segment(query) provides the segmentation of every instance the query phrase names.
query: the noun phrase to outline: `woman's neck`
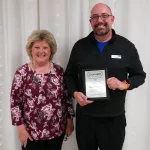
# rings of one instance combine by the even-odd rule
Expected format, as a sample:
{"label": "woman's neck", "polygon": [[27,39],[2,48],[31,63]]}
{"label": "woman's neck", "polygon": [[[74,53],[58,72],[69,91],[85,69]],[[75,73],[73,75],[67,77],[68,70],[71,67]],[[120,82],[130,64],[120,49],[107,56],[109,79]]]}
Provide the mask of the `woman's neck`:
{"label": "woman's neck", "polygon": [[33,70],[38,74],[43,74],[50,73],[52,68],[52,63],[50,62],[45,63],[47,64],[38,64],[33,61],[29,63],[31,64],[30,65],[32,69]]}

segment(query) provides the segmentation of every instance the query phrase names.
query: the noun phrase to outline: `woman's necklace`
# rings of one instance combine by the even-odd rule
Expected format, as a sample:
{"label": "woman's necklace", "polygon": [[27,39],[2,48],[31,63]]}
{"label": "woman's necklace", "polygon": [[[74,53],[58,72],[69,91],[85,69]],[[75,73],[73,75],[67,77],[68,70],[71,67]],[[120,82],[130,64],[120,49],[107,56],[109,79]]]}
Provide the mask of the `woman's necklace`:
{"label": "woman's necklace", "polygon": [[35,72],[41,74],[50,73],[52,69],[52,63],[50,61],[48,67],[46,67],[46,71],[44,70],[45,71],[38,72],[37,69],[39,67],[35,66],[35,65],[33,61],[30,63],[32,63],[32,67]]}

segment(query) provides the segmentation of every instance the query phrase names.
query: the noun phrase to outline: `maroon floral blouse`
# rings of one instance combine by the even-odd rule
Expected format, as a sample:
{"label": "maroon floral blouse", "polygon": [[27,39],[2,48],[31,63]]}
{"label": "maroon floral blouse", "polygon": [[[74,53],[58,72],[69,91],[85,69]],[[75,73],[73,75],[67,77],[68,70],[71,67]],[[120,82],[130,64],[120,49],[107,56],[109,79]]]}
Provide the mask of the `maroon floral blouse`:
{"label": "maroon floral blouse", "polygon": [[53,72],[44,74],[37,74],[26,64],[21,67],[16,71],[12,85],[11,92],[11,110],[12,124],[16,126],[24,124],[27,130],[32,137],[36,140],[46,140],[54,138],[61,135],[65,131],[66,123],[66,118],[70,118],[74,117],[74,112],[70,97],[68,96],[64,86],[63,77],[63,69],[59,66],[53,63]]}

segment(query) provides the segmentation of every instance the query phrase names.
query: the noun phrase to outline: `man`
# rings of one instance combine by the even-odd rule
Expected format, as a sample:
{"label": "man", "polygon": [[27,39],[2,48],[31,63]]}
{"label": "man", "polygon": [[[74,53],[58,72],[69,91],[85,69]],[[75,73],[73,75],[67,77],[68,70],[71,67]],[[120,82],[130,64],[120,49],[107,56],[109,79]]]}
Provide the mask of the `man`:
{"label": "man", "polygon": [[[90,22],[93,30],[87,37],[80,40],[76,42],[72,50],[70,58],[66,69],[65,76],[65,81],[70,93],[74,98],[77,102],[76,119],[76,132],[77,142],[79,150],[97,150],[98,148],[101,150],[121,150],[122,148],[125,136],[126,119],[125,116],[125,101],[126,91],[136,88],[144,83],[146,75],[141,64],[138,53],[134,45],[130,41],[125,38],[121,36],[116,34],[112,27],[114,21],[114,17],[110,8],[106,5],[102,3],[97,3],[93,8],[91,12]],[[95,100],[95,101],[88,99],[84,92],[84,82],[83,69],[89,69],[94,70],[96,68],[106,68],[108,71],[108,76],[107,83],[109,95],[109,100],[103,99]]]}

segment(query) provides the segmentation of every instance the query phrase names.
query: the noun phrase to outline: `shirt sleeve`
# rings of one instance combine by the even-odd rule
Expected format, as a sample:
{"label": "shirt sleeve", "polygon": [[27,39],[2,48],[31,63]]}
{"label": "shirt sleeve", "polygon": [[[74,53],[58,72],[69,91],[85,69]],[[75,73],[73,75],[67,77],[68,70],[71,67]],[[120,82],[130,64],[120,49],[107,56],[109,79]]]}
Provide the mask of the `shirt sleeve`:
{"label": "shirt sleeve", "polygon": [[65,73],[64,79],[65,81],[65,83],[67,87],[69,93],[73,98],[73,94],[76,90],[77,92],[77,86],[78,72],[76,66],[76,44],[75,44],[72,50],[68,63]]}
{"label": "shirt sleeve", "polygon": [[17,126],[23,124],[23,78],[20,72],[17,70],[14,77],[12,84],[10,96],[10,103],[11,111],[12,125],[16,125]]}
{"label": "shirt sleeve", "polygon": [[146,74],[143,70],[143,67],[140,60],[139,55],[137,51],[137,50],[133,44],[132,54],[130,60],[130,65],[128,69],[128,77],[127,81],[130,85],[128,89],[129,90],[131,90],[138,87],[144,83],[145,82]]}
{"label": "shirt sleeve", "polygon": [[63,81],[62,84],[63,82],[64,92],[64,103],[65,107],[64,105],[65,109],[65,114],[66,118],[71,118],[75,117],[75,114],[73,106],[73,102],[72,98],[67,89],[67,87],[64,82],[64,72],[63,70],[62,77]]}
{"label": "shirt sleeve", "polygon": [[66,118],[71,118],[75,117],[75,114],[73,106],[73,101],[71,95],[70,97],[67,90],[65,87],[64,94],[65,103],[66,113]]}

